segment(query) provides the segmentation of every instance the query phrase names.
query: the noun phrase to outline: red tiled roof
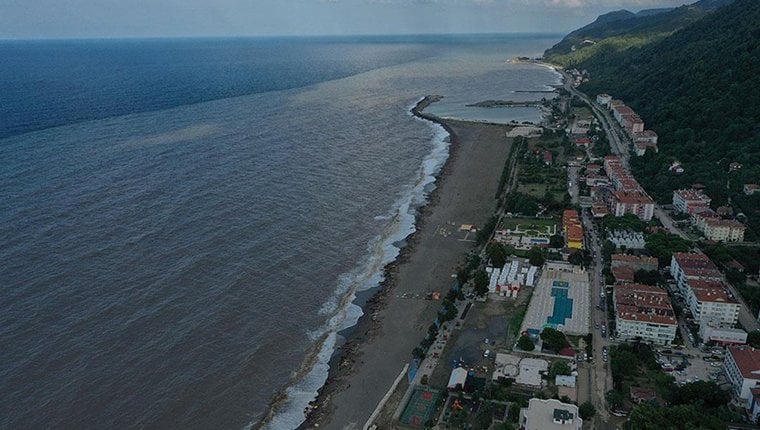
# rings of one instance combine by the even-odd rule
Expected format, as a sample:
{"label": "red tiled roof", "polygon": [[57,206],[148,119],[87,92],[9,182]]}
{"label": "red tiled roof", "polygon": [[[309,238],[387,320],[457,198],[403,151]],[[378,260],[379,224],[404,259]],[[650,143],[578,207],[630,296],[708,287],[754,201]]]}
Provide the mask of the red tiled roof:
{"label": "red tiled roof", "polygon": [[756,349],[748,346],[741,346],[739,347],[729,347],[728,350],[743,377],[749,379],[760,379],[760,349]]}
{"label": "red tiled roof", "polygon": [[627,266],[618,266],[611,269],[614,277],[616,281],[627,282],[634,282],[634,271],[631,267]]}

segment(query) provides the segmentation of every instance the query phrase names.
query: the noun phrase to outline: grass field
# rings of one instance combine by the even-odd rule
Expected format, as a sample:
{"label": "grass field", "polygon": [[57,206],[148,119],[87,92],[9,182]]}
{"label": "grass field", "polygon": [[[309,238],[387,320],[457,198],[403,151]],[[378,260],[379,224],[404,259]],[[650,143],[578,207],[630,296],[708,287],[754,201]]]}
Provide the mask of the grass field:
{"label": "grass field", "polygon": [[522,231],[525,231],[529,234],[547,234],[547,228],[553,229],[557,224],[554,219],[526,218],[503,218],[501,225],[502,228],[513,230],[518,228]]}

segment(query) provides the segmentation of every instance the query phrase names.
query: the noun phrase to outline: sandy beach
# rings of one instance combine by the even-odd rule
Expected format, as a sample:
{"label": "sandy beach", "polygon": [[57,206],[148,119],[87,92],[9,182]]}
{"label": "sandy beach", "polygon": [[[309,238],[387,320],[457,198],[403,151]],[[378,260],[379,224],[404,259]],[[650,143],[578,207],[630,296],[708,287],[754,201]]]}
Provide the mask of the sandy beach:
{"label": "sandy beach", "polygon": [[[316,408],[300,428],[358,429],[362,427],[411,357],[411,352],[424,337],[442,303],[423,299],[426,292],[439,291],[445,294],[451,287],[457,266],[463,263],[466,252],[474,246],[474,233],[464,240],[464,234],[458,231],[461,224],[483,225],[496,206],[495,193],[512,140],[505,137],[508,126],[446,120],[441,122],[451,135],[450,155],[437,181],[437,188],[430,197],[430,202],[420,213],[417,229],[397,261],[386,269],[386,281],[365,306],[365,314],[331,363],[330,375],[315,404]],[[394,410],[408,385],[405,377],[386,406],[387,411]],[[383,414],[378,424],[387,419],[391,414]]]}

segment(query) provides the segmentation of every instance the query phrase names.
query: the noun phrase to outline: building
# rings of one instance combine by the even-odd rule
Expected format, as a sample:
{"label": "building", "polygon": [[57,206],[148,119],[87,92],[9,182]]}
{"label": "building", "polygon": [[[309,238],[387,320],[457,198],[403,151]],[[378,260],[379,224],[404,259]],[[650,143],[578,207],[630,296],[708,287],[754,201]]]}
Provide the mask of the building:
{"label": "building", "polygon": [[638,338],[644,341],[662,345],[670,345],[676,337],[677,323],[674,312],[667,292],[657,287],[640,284],[616,284],[613,299],[616,317],[616,329],[619,337],[625,340],[632,340]]}
{"label": "building", "polygon": [[546,149],[543,153],[543,160],[544,164],[548,166],[552,164],[553,162],[553,155],[551,151],[547,150]]}
{"label": "building", "polygon": [[700,231],[704,231],[707,219],[721,219],[720,215],[716,212],[709,208],[702,210],[693,212],[691,216],[691,221],[692,225]]}
{"label": "building", "polygon": [[733,327],[738,321],[740,305],[736,299],[730,294],[725,286],[720,282],[697,280],[688,280],[685,292],[685,300],[695,320],[700,323],[707,320],[712,320],[716,321],[723,327]]}
{"label": "building", "polygon": [[521,409],[521,428],[525,430],[581,430],[583,425],[583,421],[578,415],[578,406],[571,404],[563,403],[555,399],[541,400],[543,399],[532,398],[529,402],[528,408]]}
{"label": "building", "polygon": [[612,267],[611,271],[616,282],[625,283],[634,283],[634,271],[631,267],[627,266],[619,266],[617,267]]}
{"label": "building", "polygon": [[704,220],[704,227],[702,231],[705,237],[709,240],[727,242],[743,242],[746,228],[743,224],[735,220],[729,220],[709,218]]}
{"label": "building", "polygon": [[697,211],[708,209],[711,201],[711,198],[704,194],[701,190],[689,189],[675,190],[673,193],[672,203],[676,211],[682,213],[692,214]]}
{"label": "building", "polygon": [[468,376],[468,370],[462,367],[458,367],[453,369],[450,375],[449,381],[446,387],[450,390],[459,390],[464,389]]}
{"label": "building", "polygon": [[640,270],[653,271],[658,269],[658,261],[656,257],[642,256],[637,256],[625,254],[613,254],[611,257],[611,267],[613,268],[623,266],[627,266],[636,271]]}
{"label": "building", "polygon": [[582,224],[579,215],[577,211],[568,209],[563,212],[563,230],[567,247],[573,249],[583,249],[583,242],[584,234]]}
{"label": "building", "polygon": [[691,253],[673,253],[670,266],[670,273],[676,281],[679,289],[684,296],[688,294],[687,290],[689,281],[696,280],[718,282],[722,282],[722,274],[716,265],[705,254]]}
{"label": "building", "polygon": [[619,124],[624,125],[624,115],[632,115],[636,113],[629,107],[625,105],[617,105],[612,108],[612,112],[614,117]]}
{"label": "building", "polygon": [[758,417],[760,414],[760,389],[752,389],[750,398],[746,406],[750,418],[753,423],[758,423]]}
{"label": "building", "polygon": [[760,185],[752,183],[747,183],[749,184],[744,184],[743,191],[745,195],[751,195],[759,191],[760,191]]}
{"label": "building", "polygon": [[629,391],[629,395],[633,403],[639,404],[648,401],[656,400],[657,396],[655,391],[651,389],[640,387],[635,386],[631,386]]}
{"label": "building", "polygon": [[747,332],[737,328],[723,327],[721,323],[714,319],[706,319],[701,320],[699,334],[703,342],[713,342],[720,345],[742,345],[747,343]]}
{"label": "building", "polygon": [[752,395],[751,390],[757,387],[760,382],[760,350],[747,346],[741,346],[737,347],[729,347],[724,362],[724,369],[727,376],[733,387],[733,396],[745,405],[749,402]]}
{"label": "building", "polygon": [[654,209],[655,203],[651,197],[642,191],[613,191],[613,198],[610,203],[610,211],[617,217],[623,216],[627,214],[633,214],[643,221],[650,221],[654,215]]}
{"label": "building", "polygon": [[611,96],[607,94],[603,93],[598,95],[597,94],[596,101],[598,104],[606,107],[612,99],[612,96]]}
{"label": "building", "polygon": [[634,143],[642,143],[652,145],[656,148],[658,141],[658,137],[657,133],[651,130],[643,130],[642,132],[634,134],[633,139]]}

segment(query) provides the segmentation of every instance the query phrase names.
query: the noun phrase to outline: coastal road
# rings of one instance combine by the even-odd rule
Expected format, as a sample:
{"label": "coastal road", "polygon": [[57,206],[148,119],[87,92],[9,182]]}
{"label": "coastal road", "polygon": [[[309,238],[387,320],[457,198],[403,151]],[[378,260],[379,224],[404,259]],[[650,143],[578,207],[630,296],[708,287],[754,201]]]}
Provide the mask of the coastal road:
{"label": "coastal road", "polygon": [[612,152],[621,157],[625,166],[628,167],[628,163],[630,152],[627,145],[619,134],[618,126],[607,110],[600,107],[585,94],[577,90],[573,85],[574,80],[566,73],[558,69],[564,78],[564,88],[568,91],[582,100],[591,108],[595,115],[599,120],[602,127],[608,137]]}

